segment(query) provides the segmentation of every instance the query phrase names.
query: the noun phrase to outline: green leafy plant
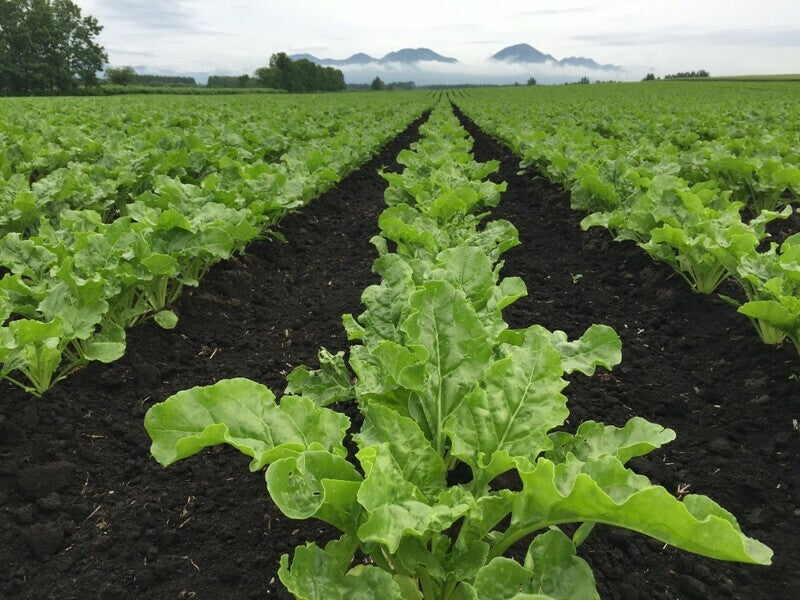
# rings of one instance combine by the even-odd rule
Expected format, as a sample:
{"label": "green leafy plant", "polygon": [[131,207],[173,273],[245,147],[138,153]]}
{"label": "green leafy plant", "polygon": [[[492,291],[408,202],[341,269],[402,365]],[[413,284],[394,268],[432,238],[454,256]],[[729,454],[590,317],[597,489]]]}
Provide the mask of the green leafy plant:
{"label": "green leafy plant", "polygon": [[[322,351],[318,371],[302,367],[289,374],[286,392],[279,402],[267,387],[242,378],[184,391],[149,409],[145,419],[153,456],[165,467],[215,444],[229,444],[251,458],[250,470],[264,470],[267,488],[279,509],[291,519],[320,519],[341,530],[341,536],[322,547],[311,542],[282,557],[279,578],[296,598],[311,600],[352,597],[406,600],[497,600],[598,598],[592,570],[575,552],[597,522],[625,527],[692,552],[727,560],[768,565],[772,552],[762,544],[744,536],[732,515],[704,496],[690,495],[680,500],[624,466],[632,458],[644,455],[674,439],[674,432],[636,417],[618,428],[589,420],[572,432],[563,428],[568,414],[564,374],[579,372],[590,377],[598,367],[610,369],[621,360],[621,341],[611,328],[593,324],[578,341],[535,325],[514,331],[503,320],[502,310],[526,293],[519,278],[500,278],[501,254],[517,236],[478,237],[480,218],[470,222],[476,237],[463,235],[469,212],[436,222],[429,211],[459,178],[451,179],[406,208],[434,221],[405,220],[405,227],[384,227],[375,268],[383,280],[363,292],[364,313],[343,318],[351,342],[349,357]],[[465,132],[453,126],[453,115],[441,107],[435,111],[425,132],[448,152],[464,153]],[[347,417],[327,406],[353,401],[364,422],[356,431]],[[417,175],[436,178],[438,172],[426,170],[426,144],[415,146]],[[455,246],[430,246],[424,233],[438,241],[455,240]],[[349,456],[345,442],[348,431],[358,451]],[[571,537],[563,527],[577,525]]]}
{"label": "green leafy plant", "polygon": [[210,267],[242,250],[255,239],[280,236],[272,229],[281,217],[302,207],[359,165],[425,109],[428,99],[412,93],[401,106],[382,97],[311,97],[296,102],[277,97],[266,100],[272,109],[244,97],[233,100],[236,111],[215,99],[125,99],[113,107],[93,101],[72,105],[46,100],[23,107],[16,99],[5,102],[0,115],[0,140],[16,140],[0,149],[0,293],[4,297],[0,323],[0,377],[38,396],[90,361],[110,362],[124,355],[127,329],[150,320],[167,330],[176,327],[179,316],[170,309],[185,288],[197,286]]}
{"label": "green leafy plant", "polygon": [[[749,300],[739,310],[750,317],[763,341],[774,345],[797,334],[796,312],[800,296],[788,272],[777,272],[767,286],[763,271],[765,262],[776,262],[772,257],[753,258],[767,234],[766,224],[789,215],[800,194],[799,154],[795,142],[797,127],[792,120],[787,87],[753,88],[734,87],[700,91],[689,84],[677,83],[668,96],[649,86],[633,85],[577,88],[474,90],[458,99],[459,106],[485,131],[509,145],[520,157],[522,167],[528,167],[570,190],[572,207],[589,213],[580,224],[585,228],[600,226],[608,229],[617,241],[634,241],[655,259],[667,263],[697,292],[710,294],[731,276],[743,286]],[[773,101],[764,103],[765,94]]]}
{"label": "green leafy plant", "polygon": [[729,297],[724,298],[737,307],[739,312],[747,316],[751,321],[762,340],[769,344],[781,344],[786,338],[790,339],[800,354],[800,234],[795,234],[784,241],[779,248],[773,243],[768,251],[754,254],[741,260],[738,266],[738,279],[745,291],[747,302],[741,303]]}

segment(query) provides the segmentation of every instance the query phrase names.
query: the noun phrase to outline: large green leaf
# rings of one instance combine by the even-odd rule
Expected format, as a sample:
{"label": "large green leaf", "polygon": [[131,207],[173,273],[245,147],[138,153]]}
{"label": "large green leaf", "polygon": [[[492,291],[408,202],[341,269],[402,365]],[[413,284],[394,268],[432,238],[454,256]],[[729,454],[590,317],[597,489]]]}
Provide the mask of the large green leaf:
{"label": "large green leaf", "polygon": [[577,556],[573,542],[561,530],[553,529],[537,536],[531,544],[526,555],[525,566],[533,571],[533,575],[525,590],[529,593],[537,593],[558,600],[599,600],[594,577],[591,568],[584,560]]}
{"label": "large green leaf", "polygon": [[520,472],[524,489],[516,495],[508,538],[554,524],[591,521],[603,523],[631,529],[688,551],[718,559],[759,564],[770,564],[772,551],[761,543],[743,535],[733,516],[705,496],[689,495],[681,502],[662,487],[653,485],[646,477],[634,474],[613,456],[605,454],[581,462],[574,458],[559,464],[541,458],[533,470]]}
{"label": "large green leaf", "polygon": [[264,386],[248,379],[225,379],[211,386],[193,388],[176,394],[165,401],[150,408],[145,417],[145,427],[152,441],[151,452],[158,462],[165,466],[192,455],[206,447],[226,443],[252,458],[250,469],[255,471],[287,455],[317,448],[345,455],[342,440],[350,420],[345,416],[317,406],[311,400],[286,395],[278,406],[275,402],[274,394]]}
{"label": "large green leaf", "polygon": [[121,358],[124,354],[126,347],[126,337],[125,330],[120,326],[113,324],[103,326],[102,330],[95,334],[87,340],[84,346],[83,358],[92,361],[98,361],[104,363],[110,363]]}
{"label": "large green leaf", "polygon": [[435,496],[445,488],[446,465],[414,420],[399,414],[390,408],[379,405],[368,405],[361,408],[365,418],[361,432],[354,437],[360,448],[366,448],[388,442],[388,449],[397,465],[401,469],[403,478],[416,486],[427,496]]}
{"label": "large green leaf", "polygon": [[430,281],[412,295],[410,301],[412,312],[401,327],[406,336],[406,342],[410,347],[419,346],[429,352],[425,370],[425,384],[411,415],[424,421],[426,431],[438,452],[442,453],[445,441],[443,428],[448,417],[462,402],[465,394],[471,390],[481,375],[492,352],[486,329],[465,297],[447,282]]}
{"label": "large green leaf", "polygon": [[355,534],[361,510],[356,498],[362,478],[353,465],[340,456],[325,451],[313,450],[277,460],[269,466],[266,472],[267,486],[271,496],[282,512],[293,519],[305,519],[314,517],[327,522],[350,534]]}
{"label": "large green leaf", "polygon": [[367,518],[359,528],[358,535],[361,540],[379,543],[385,546],[389,553],[394,553],[405,535],[421,538],[448,528],[470,508],[471,500],[468,494],[459,488],[449,488],[431,500],[415,485],[404,478],[402,468],[393,457],[388,443],[375,446],[370,446],[359,451],[358,456],[366,475],[365,479],[358,492],[358,500],[368,513]]}
{"label": "large green leaf", "polygon": [[569,412],[566,407],[566,398],[560,393],[567,383],[561,378],[562,372],[560,354],[542,337],[538,337],[528,346],[512,349],[507,356],[493,363],[484,375],[481,386],[472,391],[446,421],[446,431],[452,442],[452,453],[471,466],[475,478],[484,486],[496,476],[514,467],[517,460],[534,462],[538,455],[553,446],[547,432],[563,423]]}
{"label": "large green leaf", "polygon": [[622,429],[592,421],[582,422],[574,435],[563,432],[556,432],[551,435],[556,447],[545,455],[555,462],[564,462],[569,452],[582,461],[606,454],[612,455],[619,459],[623,464],[632,458],[645,455],[657,448],[674,440],[675,436],[674,431],[649,422],[639,417],[632,417]]}

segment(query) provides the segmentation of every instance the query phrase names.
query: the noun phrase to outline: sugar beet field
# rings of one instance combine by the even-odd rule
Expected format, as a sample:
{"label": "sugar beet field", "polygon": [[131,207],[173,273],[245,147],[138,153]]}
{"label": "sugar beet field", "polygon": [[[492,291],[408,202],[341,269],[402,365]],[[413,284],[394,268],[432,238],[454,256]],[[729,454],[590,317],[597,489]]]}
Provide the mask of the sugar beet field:
{"label": "sugar beet field", "polygon": [[12,599],[167,599],[272,598],[384,600],[782,599],[800,597],[800,214],[800,89],[796,83],[660,82],[449,91],[257,96],[0,99],[0,597]]}

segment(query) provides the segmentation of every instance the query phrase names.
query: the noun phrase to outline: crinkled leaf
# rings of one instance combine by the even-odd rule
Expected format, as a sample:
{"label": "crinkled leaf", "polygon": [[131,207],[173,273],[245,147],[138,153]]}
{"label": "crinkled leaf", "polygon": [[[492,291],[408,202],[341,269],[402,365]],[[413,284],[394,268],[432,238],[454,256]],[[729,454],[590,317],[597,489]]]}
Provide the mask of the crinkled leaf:
{"label": "crinkled leaf", "polygon": [[567,383],[561,378],[562,372],[560,356],[545,338],[533,339],[530,345],[511,350],[508,355],[492,364],[483,378],[481,386],[472,391],[446,422],[446,430],[452,441],[452,453],[471,466],[475,477],[485,485],[496,476],[514,467],[516,459],[527,460],[532,464],[541,452],[550,448],[553,444],[547,434],[552,429],[561,425],[569,413],[566,407],[566,398],[560,393]]}
{"label": "crinkled leaf", "polygon": [[399,414],[390,408],[379,405],[368,405],[362,408],[365,419],[361,432],[354,437],[360,448],[388,443],[388,449],[397,465],[401,469],[404,479],[412,483],[428,496],[433,496],[441,492],[445,486],[446,467],[440,455],[436,452],[415,421]]}
{"label": "crinkled leaf", "polygon": [[364,541],[375,542],[384,545],[390,553],[394,553],[404,536],[423,537],[431,533],[441,531],[447,528],[469,509],[469,496],[460,488],[450,488],[430,501],[421,490],[404,478],[402,469],[394,459],[387,444],[364,448],[357,454],[367,476],[358,492],[358,501],[370,513],[358,530],[359,538]]}
{"label": "crinkled leaf", "polygon": [[564,372],[569,373],[577,371],[589,376],[593,375],[597,366],[601,366],[609,370],[621,362],[621,340],[614,330],[609,326],[593,324],[578,340],[569,342],[565,333],[561,331],[555,331],[549,334],[551,342],[561,356]]}
{"label": "crinkled leaf", "polygon": [[589,420],[581,424],[574,435],[563,432],[557,432],[551,435],[556,447],[547,453],[547,458],[556,462],[565,461],[567,453],[571,453],[583,461],[606,454],[615,455],[623,464],[632,458],[644,455],[676,439],[674,431],[649,422],[639,417],[632,417],[622,429]]}
{"label": "crinkled leaf", "polygon": [[492,352],[486,329],[467,300],[447,282],[430,281],[413,294],[409,302],[413,311],[401,328],[406,335],[406,343],[410,346],[420,346],[428,352],[428,358],[425,368],[425,385],[415,409],[423,419],[427,429],[426,433],[440,453],[444,445],[444,423],[479,379]]}
{"label": "crinkled leaf", "polygon": [[347,572],[342,570],[335,557],[313,544],[309,544],[295,549],[294,557],[290,567],[288,555],[282,555],[279,573],[280,580],[298,600],[374,600],[378,598],[388,600],[404,600],[400,588],[389,573],[377,567],[361,566]]}
{"label": "crinkled leaf", "polygon": [[165,466],[192,455],[206,447],[226,443],[252,458],[249,469],[256,471],[286,455],[318,448],[345,455],[342,441],[350,421],[346,416],[315,405],[310,400],[289,396],[284,397],[279,405],[275,403],[274,394],[265,386],[246,379],[239,378],[221,381],[211,386],[197,387],[177,393],[164,402],[150,408],[145,417],[145,427],[152,440],[151,452],[158,462]]}
{"label": "crinkled leaf", "polygon": [[304,366],[296,367],[287,377],[287,386],[284,393],[291,395],[299,395],[312,400],[319,406],[327,406],[334,403],[349,400],[352,396],[351,374],[344,361],[344,352],[332,354],[324,348],[319,351],[320,370],[310,370]]}
{"label": "crinkled leaf", "polygon": [[266,471],[267,486],[271,496],[282,512],[292,519],[305,519],[314,517],[329,523],[348,533],[355,534],[361,510],[356,498],[362,479],[352,464],[342,457],[325,451],[305,451],[296,456],[289,456],[272,463]]}
{"label": "crinkled leaf", "polygon": [[557,465],[546,459],[540,459],[532,471],[520,471],[524,490],[516,495],[511,526],[514,530],[536,529],[549,524],[592,521],[628,528],[688,551],[718,559],[759,564],[770,564],[772,551],[756,540],[744,536],[732,515],[704,496],[687,496],[682,503],[662,487],[653,485],[646,477],[634,474],[612,455],[602,455],[582,463],[574,459]]}

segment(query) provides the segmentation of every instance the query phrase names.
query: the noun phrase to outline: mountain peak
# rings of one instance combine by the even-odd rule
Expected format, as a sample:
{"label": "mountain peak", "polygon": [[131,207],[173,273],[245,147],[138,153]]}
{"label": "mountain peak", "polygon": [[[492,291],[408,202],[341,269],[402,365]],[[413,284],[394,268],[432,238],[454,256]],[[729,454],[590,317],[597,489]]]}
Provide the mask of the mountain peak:
{"label": "mountain peak", "polygon": [[621,67],[611,64],[602,65],[598,63],[593,59],[585,57],[571,57],[560,59],[559,63],[566,66],[573,66],[586,68],[596,70],[621,71]]}
{"label": "mountain peak", "polygon": [[552,55],[544,53],[526,43],[521,43],[504,48],[489,58],[493,60],[508,62],[527,63],[542,63],[550,61],[554,62],[558,62]]}
{"label": "mountain peak", "polygon": [[579,57],[572,56],[559,60],[549,54],[544,53],[526,43],[522,43],[506,47],[495,54],[489,59],[513,63],[539,64],[548,62],[552,62],[556,65],[578,67],[594,70],[615,71],[621,71],[622,68],[612,64],[601,65],[591,58],[579,56]]}
{"label": "mountain peak", "polygon": [[377,61],[377,59],[363,52],[354,54],[343,61],[349,64],[365,64]]}
{"label": "mountain peak", "polygon": [[458,59],[443,56],[427,48],[404,48],[397,51],[388,53],[382,58],[380,62],[387,63],[391,62],[408,63],[426,61],[453,63],[457,63]]}
{"label": "mountain peak", "polygon": [[310,54],[296,54],[290,55],[291,59],[296,60],[305,59],[321,65],[330,66],[364,65],[364,64],[377,63],[383,64],[392,63],[410,64],[425,61],[452,63],[458,63],[457,59],[443,56],[427,48],[404,48],[387,54],[383,58],[378,59],[364,53],[357,53],[345,59],[318,58]]}

